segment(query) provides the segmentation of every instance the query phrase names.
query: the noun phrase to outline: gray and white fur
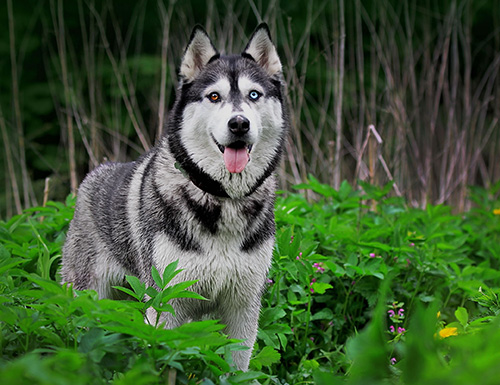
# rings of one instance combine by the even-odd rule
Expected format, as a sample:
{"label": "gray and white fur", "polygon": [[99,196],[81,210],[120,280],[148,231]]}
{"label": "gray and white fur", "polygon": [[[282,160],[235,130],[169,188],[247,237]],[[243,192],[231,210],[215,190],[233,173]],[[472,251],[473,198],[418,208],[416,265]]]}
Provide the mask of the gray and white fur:
{"label": "gray and white fur", "polygon": [[[272,256],[275,228],[273,208],[276,183],[273,173],[279,162],[289,124],[285,101],[281,64],[266,24],[258,27],[241,55],[221,55],[214,47],[205,31],[199,26],[194,29],[180,67],[180,85],[175,103],[168,120],[165,135],[154,148],[132,163],[104,163],[88,175],[80,186],[74,219],[71,223],[63,251],[62,274],[63,282],[73,283],[74,289],[95,289],[101,298],[113,298],[113,285],[124,285],[124,275],[135,275],[148,285],[154,285],[150,270],[154,265],[161,274],[167,265],[177,259],[183,272],[176,277],[174,283],[187,280],[200,280],[191,288],[209,300],[179,299],[172,302],[176,315],[162,314],[161,320],[169,328],[206,317],[218,319],[227,326],[225,332],[232,338],[243,339],[250,349],[234,353],[233,358],[237,368],[247,370],[257,331],[261,297]],[[151,321],[157,316],[152,312],[147,315]]]}

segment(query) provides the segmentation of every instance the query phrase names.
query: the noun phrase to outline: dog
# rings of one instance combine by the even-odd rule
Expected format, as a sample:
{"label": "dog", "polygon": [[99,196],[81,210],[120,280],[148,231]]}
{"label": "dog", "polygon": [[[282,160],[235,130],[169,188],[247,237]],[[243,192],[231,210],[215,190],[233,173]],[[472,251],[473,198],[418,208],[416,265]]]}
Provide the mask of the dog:
{"label": "dog", "polygon": [[[175,103],[166,123],[165,134],[152,149],[137,160],[129,163],[104,163],[86,176],[79,189],[74,218],[70,225],[63,251],[61,274],[63,282],[72,283],[75,290],[95,289],[100,298],[116,298],[112,286],[125,284],[125,275],[134,275],[150,286],[155,286],[151,273],[153,265],[161,274],[167,265],[178,259],[178,268],[184,269],[171,283],[198,279],[191,289],[209,300],[205,301],[185,298],[172,300],[175,316],[162,312],[161,319],[169,329],[193,320],[209,318],[218,319],[226,325],[225,332],[232,338],[244,340],[249,349],[233,352],[233,362],[238,369],[247,370],[258,327],[261,299],[272,257],[275,231],[274,210],[276,179],[274,172],[280,161],[289,126],[281,63],[266,24],[261,24],[256,29],[242,53],[237,55],[223,55],[218,52],[204,29],[198,26],[194,28],[180,65],[180,81]],[[155,311],[148,311],[147,318],[151,321],[156,319]]]}

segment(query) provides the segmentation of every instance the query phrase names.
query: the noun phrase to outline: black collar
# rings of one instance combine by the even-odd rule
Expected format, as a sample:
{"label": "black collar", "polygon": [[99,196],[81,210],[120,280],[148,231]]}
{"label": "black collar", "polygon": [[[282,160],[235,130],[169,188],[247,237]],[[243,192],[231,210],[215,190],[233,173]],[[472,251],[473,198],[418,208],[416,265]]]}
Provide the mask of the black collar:
{"label": "black collar", "polygon": [[221,184],[213,180],[207,176],[204,172],[200,170],[195,168],[191,169],[191,175],[186,171],[179,162],[175,162],[174,167],[180,171],[183,175],[197,187],[203,191],[212,195],[222,198],[231,198],[224,189]]}

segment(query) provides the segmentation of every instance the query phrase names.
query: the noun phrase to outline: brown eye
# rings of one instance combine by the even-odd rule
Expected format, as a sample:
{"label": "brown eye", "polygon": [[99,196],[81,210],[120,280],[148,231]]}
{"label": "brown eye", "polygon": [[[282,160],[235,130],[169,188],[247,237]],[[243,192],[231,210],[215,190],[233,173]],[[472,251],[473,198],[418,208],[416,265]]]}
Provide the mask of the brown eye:
{"label": "brown eye", "polygon": [[210,101],[215,103],[220,101],[220,96],[217,92],[213,92],[208,95],[208,98]]}

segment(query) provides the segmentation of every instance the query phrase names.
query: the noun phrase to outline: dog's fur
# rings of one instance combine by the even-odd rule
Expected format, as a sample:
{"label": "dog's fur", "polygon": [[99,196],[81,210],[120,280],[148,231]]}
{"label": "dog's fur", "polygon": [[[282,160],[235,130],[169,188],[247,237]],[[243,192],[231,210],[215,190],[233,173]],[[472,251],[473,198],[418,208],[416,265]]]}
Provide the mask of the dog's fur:
{"label": "dog's fur", "polygon": [[[176,315],[162,314],[161,321],[171,328],[208,315],[227,325],[226,331],[231,338],[244,339],[249,350],[237,352],[232,356],[238,369],[247,370],[257,331],[261,297],[272,255],[275,228],[273,208],[276,181],[273,173],[279,161],[289,123],[285,102],[280,60],[270,37],[266,24],[257,27],[242,55],[219,55],[203,28],[195,27],[180,67],[180,86],[176,101],[168,119],[166,134],[153,149],[133,163],[105,163],[88,175],[79,189],[77,205],[64,247],[62,273],[63,281],[73,283],[75,289],[95,289],[101,297],[113,297],[112,285],[123,285],[125,275],[134,275],[149,285],[154,285],[151,274],[152,265],[161,273],[167,265],[177,259],[183,272],[172,281],[200,280],[191,288],[209,300],[179,299],[172,302]],[[150,313],[147,318],[154,321],[156,314]]]}

